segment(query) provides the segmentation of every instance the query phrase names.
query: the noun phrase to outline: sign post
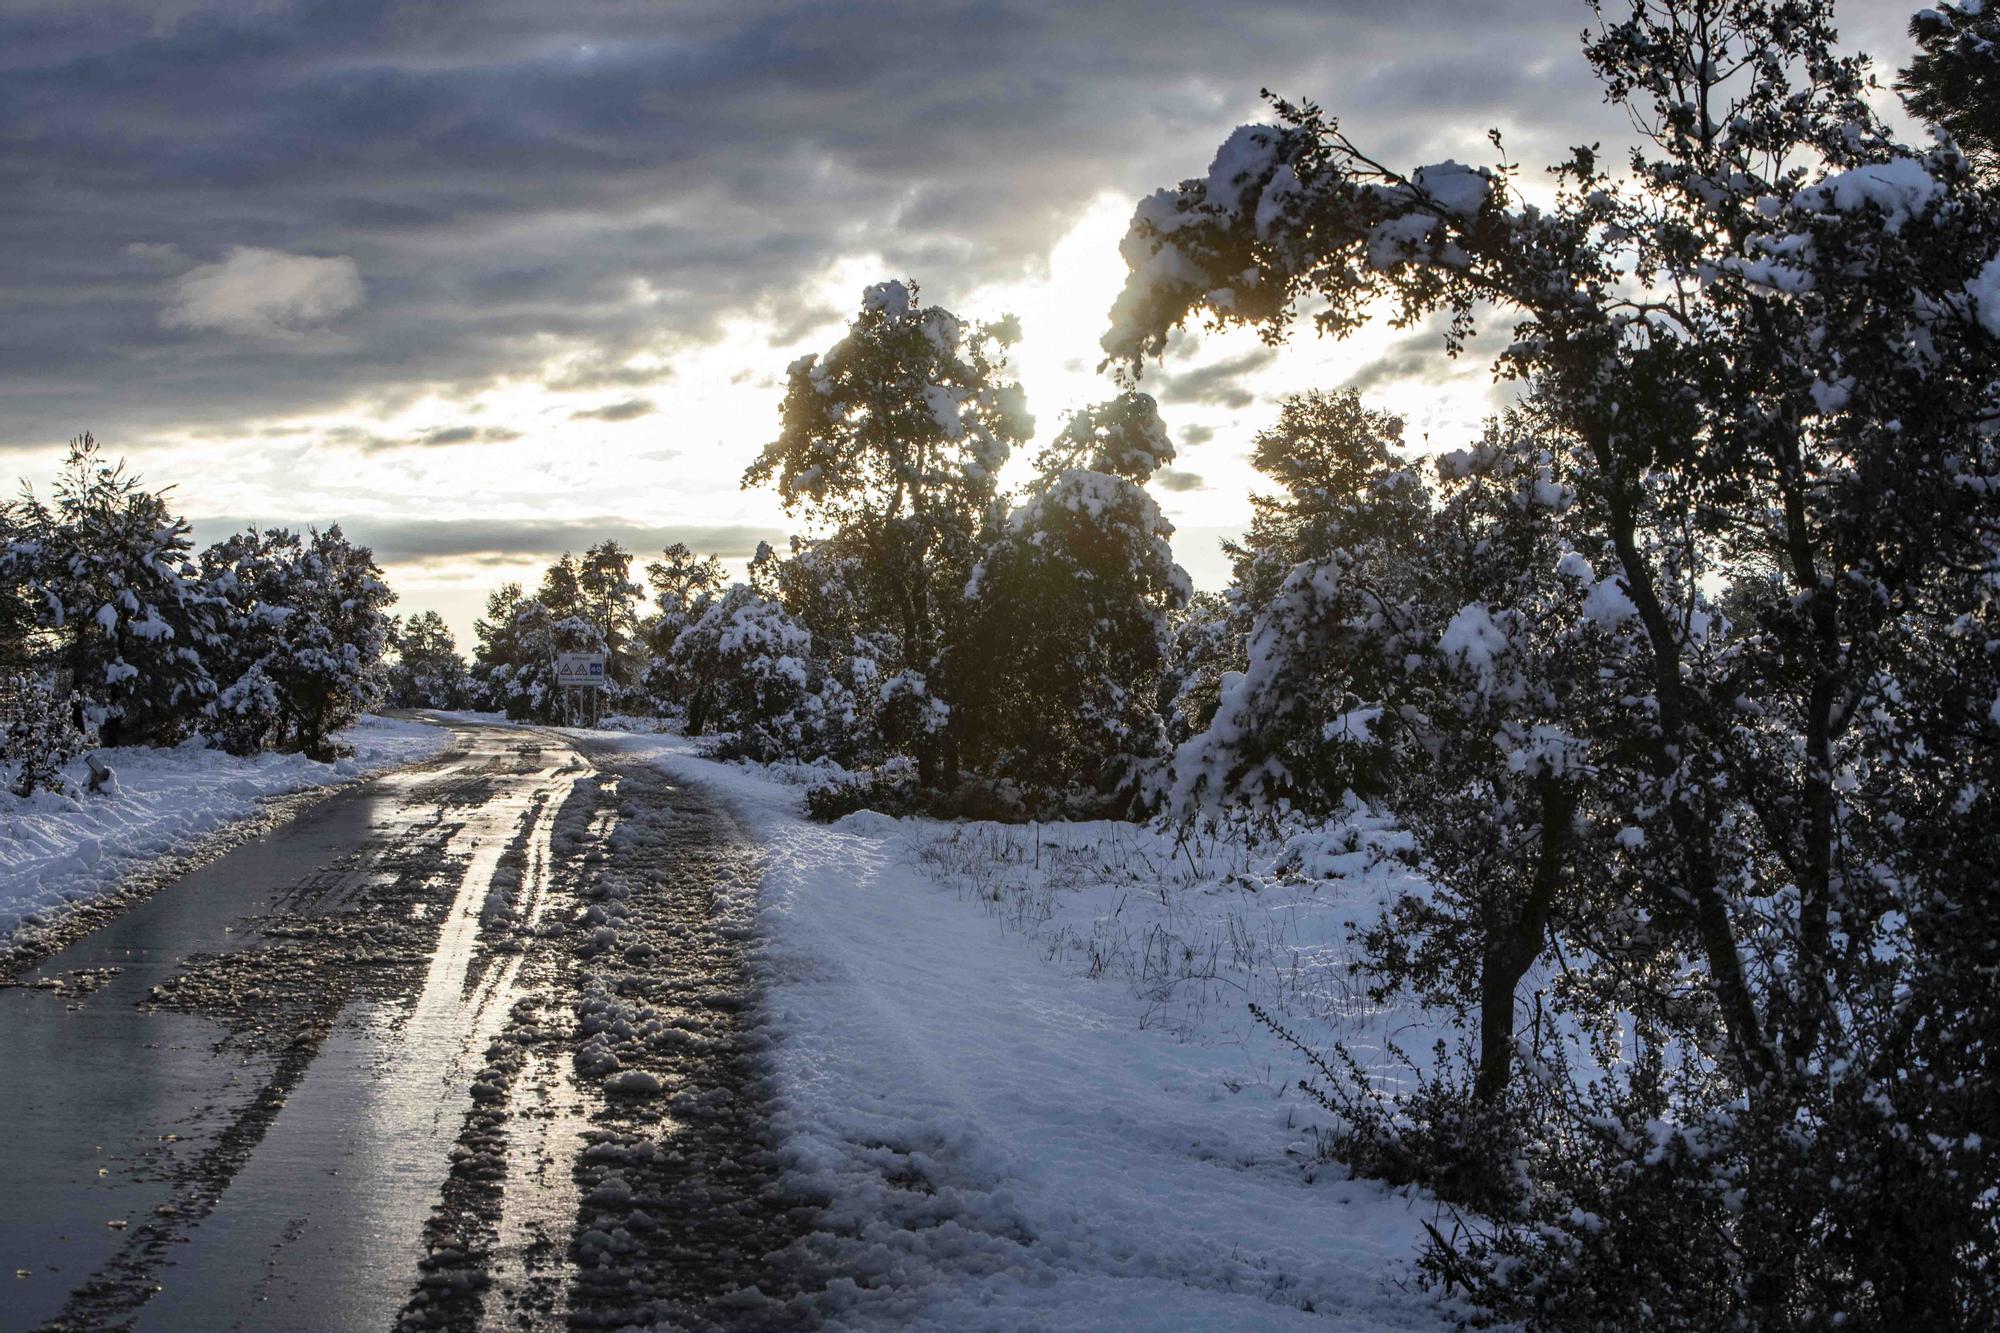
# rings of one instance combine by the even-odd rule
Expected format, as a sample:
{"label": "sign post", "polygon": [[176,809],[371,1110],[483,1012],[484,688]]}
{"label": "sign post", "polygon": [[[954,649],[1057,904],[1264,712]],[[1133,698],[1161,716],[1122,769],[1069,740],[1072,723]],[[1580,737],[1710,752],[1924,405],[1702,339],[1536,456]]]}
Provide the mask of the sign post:
{"label": "sign post", "polygon": [[576,707],[579,691],[589,691],[591,724],[595,725],[601,716],[602,693],[610,687],[606,654],[601,652],[560,652],[555,657],[556,684],[563,690],[572,726],[576,724]]}

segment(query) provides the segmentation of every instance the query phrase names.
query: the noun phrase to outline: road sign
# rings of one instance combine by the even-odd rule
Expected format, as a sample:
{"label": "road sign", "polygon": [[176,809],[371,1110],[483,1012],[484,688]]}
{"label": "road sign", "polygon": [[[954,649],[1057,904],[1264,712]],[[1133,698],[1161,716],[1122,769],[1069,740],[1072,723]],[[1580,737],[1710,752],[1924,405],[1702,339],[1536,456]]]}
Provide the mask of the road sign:
{"label": "road sign", "polygon": [[609,682],[606,673],[606,653],[558,653],[556,657],[557,684],[566,687],[608,688]]}

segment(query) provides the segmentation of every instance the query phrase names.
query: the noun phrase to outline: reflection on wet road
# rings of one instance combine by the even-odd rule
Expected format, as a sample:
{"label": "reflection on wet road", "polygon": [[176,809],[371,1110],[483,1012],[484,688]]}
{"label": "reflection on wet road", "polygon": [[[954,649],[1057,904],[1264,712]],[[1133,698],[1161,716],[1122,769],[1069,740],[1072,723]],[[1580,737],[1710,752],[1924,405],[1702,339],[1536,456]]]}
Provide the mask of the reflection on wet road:
{"label": "reflection on wet road", "polygon": [[782,1242],[741,1206],[708,1242],[633,1233],[648,1184],[727,1201],[756,1191],[757,1181],[708,1180],[711,1160],[741,1174],[748,1113],[715,1121],[671,1155],[654,1149],[682,1129],[664,1107],[675,1090],[750,1104],[750,1075],[737,1037],[746,1003],[739,930],[716,928],[717,884],[746,873],[748,850],[721,810],[656,778],[638,780],[639,798],[561,739],[532,731],[454,723],[455,745],[442,759],[340,793],[181,879],[0,990],[0,1070],[6,1127],[0,1143],[0,1255],[8,1265],[0,1328],[339,1329],[593,1326],[686,1311],[754,1277],[758,1256]]}

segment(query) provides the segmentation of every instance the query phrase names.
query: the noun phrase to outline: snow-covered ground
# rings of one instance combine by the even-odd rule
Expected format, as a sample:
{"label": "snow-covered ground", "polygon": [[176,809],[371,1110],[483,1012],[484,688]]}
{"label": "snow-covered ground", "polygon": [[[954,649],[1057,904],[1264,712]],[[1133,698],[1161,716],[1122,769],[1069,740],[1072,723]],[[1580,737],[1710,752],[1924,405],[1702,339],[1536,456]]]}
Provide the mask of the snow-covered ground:
{"label": "snow-covered ground", "polygon": [[88,770],[80,759],[66,769],[67,795],[40,791],[25,800],[0,790],[0,950],[24,930],[49,925],[76,906],[114,890],[147,861],[188,851],[223,825],[255,813],[260,799],[338,783],[430,756],[449,743],[449,731],[417,722],[369,716],[336,737],[354,753],[328,765],[292,753],[237,757],[193,743],[173,748],[108,748],[94,753],[116,771],[115,790],[87,795]]}
{"label": "snow-covered ground", "polygon": [[1238,842],[1177,839],[1115,823],[1012,827],[855,815],[827,827],[802,818],[802,790],[762,770],[707,761],[676,736],[618,736],[612,744],[725,794],[767,848],[760,911],[787,1184],[806,1197],[828,1200],[800,1254],[836,1279],[817,1313],[835,1325],[943,1328],[1392,1329],[1443,1327],[1444,1313],[1406,1281],[1428,1204],[1320,1162],[1314,1133],[1329,1117],[1295,1089],[1302,1061],[1247,1013],[1254,999],[1318,1043],[1340,1038],[1366,1060],[1390,1034],[1422,1050],[1432,1039],[1417,1013],[1374,1011],[1345,977],[1345,922],[1374,913],[1409,872],[1385,856],[1397,836],[1360,818],[1352,831],[1300,840],[1290,856],[1255,856]]}

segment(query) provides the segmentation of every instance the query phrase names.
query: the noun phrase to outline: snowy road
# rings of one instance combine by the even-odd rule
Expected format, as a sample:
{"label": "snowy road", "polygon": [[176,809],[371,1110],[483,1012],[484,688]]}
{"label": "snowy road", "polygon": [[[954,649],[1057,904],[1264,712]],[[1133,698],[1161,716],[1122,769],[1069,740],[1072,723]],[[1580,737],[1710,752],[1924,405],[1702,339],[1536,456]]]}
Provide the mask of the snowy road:
{"label": "snowy road", "polygon": [[454,722],[454,746],[443,757],[340,793],[180,880],[0,990],[0,1254],[7,1262],[0,1328],[315,1329],[612,1327],[655,1318],[686,1325],[756,1323],[743,1291],[782,1292],[762,1257],[785,1246],[789,1214],[764,1170],[744,943],[712,911],[718,886],[755,873],[755,851],[720,806],[652,771],[538,732]]}

